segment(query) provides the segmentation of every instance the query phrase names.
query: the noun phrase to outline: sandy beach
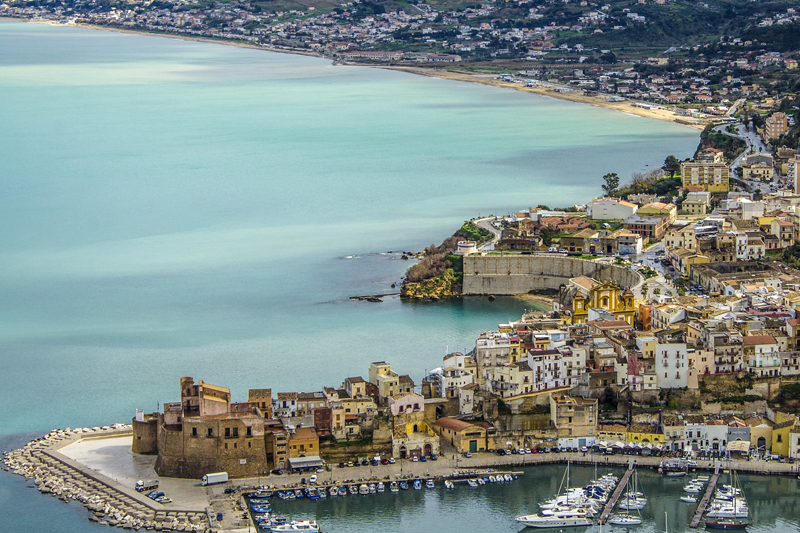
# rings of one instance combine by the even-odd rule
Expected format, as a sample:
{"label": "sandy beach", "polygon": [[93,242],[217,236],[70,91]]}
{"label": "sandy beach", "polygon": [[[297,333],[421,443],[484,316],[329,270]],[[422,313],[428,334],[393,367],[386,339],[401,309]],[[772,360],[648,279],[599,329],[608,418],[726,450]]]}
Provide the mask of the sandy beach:
{"label": "sandy beach", "polygon": [[[582,91],[560,92],[553,86],[544,82],[537,82],[538,87],[527,87],[523,84],[504,81],[489,75],[477,75],[467,72],[451,71],[433,67],[377,65],[373,64],[348,63],[347,66],[356,66],[387,69],[443,79],[480,84],[531,93],[617,111],[645,118],[667,121],[702,130],[708,122],[675,114],[672,110],[658,107],[646,108],[635,106],[630,100],[609,102],[610,95],[586,95]],[[72,26],[81,28],[160,37],[217,44],[282,53],[308,56],[332,60],[323,54],[307,51],[279,48],[246,42],[161,32],[155,32],[89,24],[60,24],[53,21],[20,19],[16,18],[0,17],[0,20],[8,20],[47,24],[59,26]],[[336,66],[344,63],[334,62]]]}
{"label": "sandy beach", "polygon": [[520,83],[514,83],[495,78],[494,76],[478,75],[466,72],[450,71],[439,68],[411,67],[396,66],[378,67],[444,79],[474,83],[504,88],[546,96],[618,111],[645,118],[667,121],[702,130],[706,127],[707,122],[692,118],[678,115],[671,110],[659,107],[645,108],[636,106],[629,100],[611,102],[606,99],[612,96],[595,96],[585,95],[581,90],[574,90],[570,92],[558,92],[554,86],[543,82],[537,82],[538,87],[527,87]]}

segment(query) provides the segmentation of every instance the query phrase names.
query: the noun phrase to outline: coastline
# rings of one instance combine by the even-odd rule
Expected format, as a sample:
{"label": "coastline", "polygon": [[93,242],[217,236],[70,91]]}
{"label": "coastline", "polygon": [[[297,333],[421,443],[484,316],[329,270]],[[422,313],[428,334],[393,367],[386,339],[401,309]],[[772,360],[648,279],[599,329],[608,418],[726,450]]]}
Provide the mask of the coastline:
{"label": "coastline", "polygon": [[593,106],[616,111],[644,118],[666,121],[700,130],[705,129],[706,123],[693,123],[669,110],[661,108],[655,109],[649,109],[635,106],[628,100],[612,102],[601,96],[592,96],[586,95],[579,91],[567,92],[558,92],[544,82],[538,82],[538,87],[527,87],[519,83],[513,83],[497,79],[493,76],[475,75],[467,72],[449,71],[440,68],[428,67],[376,66],[384,69],[408,72],[408,73],[449,80],[480,84],[515,90]]}
{"label": "coastline", "polygon": [[643,118],[665,121],[702,131],[707,124],[703,122],[693,123],[665,108],[651,109],[634,106],[629,100],[609,102],[606,97],[586,95],[579,91],[567,92],[558,92],[544,82],[538,82],[538,87],[527,87],[519,83],[513,83],[497,79],[493,76],[479,76],[468,72],[450,71],[434,67],[429,67],[342,63],[322,54],[292,49],[279,48],[230,40],[178,34],[82,23],[62,24],[53,21],[24,19],[0,16],[0,20],[4,20],[106,31],[146,36],[152,36],[230,46],[242,48],[326,59],[339,66],[353,66],[391,70],[447,80],[474,83],[535,94],[620,112]]}

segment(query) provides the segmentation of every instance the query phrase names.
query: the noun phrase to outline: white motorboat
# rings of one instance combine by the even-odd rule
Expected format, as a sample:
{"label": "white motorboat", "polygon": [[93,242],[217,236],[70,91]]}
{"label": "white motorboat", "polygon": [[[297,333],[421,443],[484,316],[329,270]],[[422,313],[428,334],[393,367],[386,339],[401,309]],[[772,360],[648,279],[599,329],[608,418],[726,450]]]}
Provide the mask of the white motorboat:
{"label": "white motorboat", "polygon": [[572,527],[592,525],[592,520],[584,511],[574,510],[566,510],[547,515],[536,514],[516,517],[516,521],[528,527],[541,528]]}
{"label": "white motorboat", "polygon": [[449,480],[445,480],[444,484],[447,489],[452,489],[454,488],[454,484],[453,482]]}
{"label": "white motorboat", "polygon": [[279,532],[290,531],[292,532],[299,531],[310,533],[315,533],[321,531],[321,530],[315,520],[300,520],[298,521],[293,521],[287,524],[276,525],[271,527],[271,531]]}
{"label": "white motorboat", "polygon": [[469,485],[469,486],[474,488],[478,486],[478,482],[473,479],[468,479],[467,481]]}
{"label": "white motorboat", "polygon": [[697,498],[693,496],[689,495],[684,495],[679,498],[680,502],[691,503],[697,503]]}
{"label": "white motorboat", "polygon": [[642,523],[641,517],[628,514],[621,514],[619,515],[613,515],[608,519],[608,523],[615,525],[626,526],[631,526],[638,525]]}

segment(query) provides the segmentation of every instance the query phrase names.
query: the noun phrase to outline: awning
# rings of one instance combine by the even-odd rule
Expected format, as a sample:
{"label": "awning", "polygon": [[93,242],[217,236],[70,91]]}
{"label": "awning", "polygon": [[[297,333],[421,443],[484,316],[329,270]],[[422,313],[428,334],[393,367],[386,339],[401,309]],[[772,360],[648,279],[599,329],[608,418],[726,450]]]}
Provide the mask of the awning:
{"label": "awning", "polygon": [[307,456],[305,457],[289,458],[289,464],[292,469],[302,469],[320,467],[324,466],[324,462],[320,456]]}
{"label": "awning", "polygon": [[728,452],[737,452],[748,453],[750,446],[750,441],[731,441],[727,443],[727,448],[726,448]]}

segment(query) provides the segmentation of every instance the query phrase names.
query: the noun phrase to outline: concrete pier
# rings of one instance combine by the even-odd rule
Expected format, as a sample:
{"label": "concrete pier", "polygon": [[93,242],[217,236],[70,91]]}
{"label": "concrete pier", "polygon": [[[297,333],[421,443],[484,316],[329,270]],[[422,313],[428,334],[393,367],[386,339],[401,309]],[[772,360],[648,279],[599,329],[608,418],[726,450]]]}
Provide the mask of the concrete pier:
{"label": "concrete pier", "polygon": [[715,470],[714,474],[710,480],[703,497],[699,503],[696,511],[690,524],[690,528],[698,528],[699,524],[711,498],[714,493],[720,474],[719,466],[717,466]]}
{"label": "concrete pier", "polygon": [[129,529],[138,529],[142,528],[167,531],[185,531],[204,532],[210,530],[207,508],[167,508],[151,499],[71,459],[59,452],[61,448],[84,439],[131,435],[130,427],[121,423],[100,428],[86,428],[75,430],[55,430],[44,437],[30,442],[22,448],[5,454],[3,462],[10,471],[33,481],[37,489],[44,494],[50,494],[67,502],[74,500],[81,502],[91,513],[88,518],[97,523]]}
{"label": "concrete pier", "polygon": [[599,525],[604,525],[607,521],[612,511],[623,491],[626,487],[634,471],[633,468],[633,462],[631,459],[629,466],[624,475],[616,487],[614,492],[607,502],[598,521]]}

